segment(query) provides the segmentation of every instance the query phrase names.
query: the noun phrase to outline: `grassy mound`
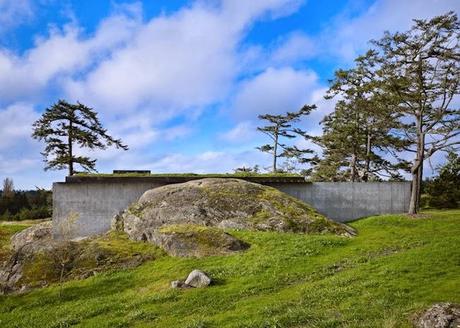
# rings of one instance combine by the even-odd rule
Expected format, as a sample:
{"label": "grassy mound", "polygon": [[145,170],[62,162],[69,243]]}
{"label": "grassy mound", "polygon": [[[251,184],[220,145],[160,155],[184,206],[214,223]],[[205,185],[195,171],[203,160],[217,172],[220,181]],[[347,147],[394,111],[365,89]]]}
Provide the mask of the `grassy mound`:
{"label": "grassy mound", "polygon": [[[24,295],[0,296],[0,321],[2,327],[177,327],[181,328],[204,327],[366,327],[409,328],[412,313],[425,309],[433,303],[444,301],[460,303],[460,277],[459,273],[460,253],[460,210],[426,212],[424,217],[416,219],[401,215],[392,215],[373,217],[351,223],[360,232],[356,238],[342,238],[332,235],[312,235],[270,232],[236,231],[231,234],[251,244],[247,251],[224,257],[192,258],[162,257],[133,269],[98,275],[84,280],[67,282],[63,289],[63,299],[59,298],[59,288],[55,286],[39,289]],[[195,268],[208,272],[216,283],[207,289],[170,290],[170,281],[182,278]]]}

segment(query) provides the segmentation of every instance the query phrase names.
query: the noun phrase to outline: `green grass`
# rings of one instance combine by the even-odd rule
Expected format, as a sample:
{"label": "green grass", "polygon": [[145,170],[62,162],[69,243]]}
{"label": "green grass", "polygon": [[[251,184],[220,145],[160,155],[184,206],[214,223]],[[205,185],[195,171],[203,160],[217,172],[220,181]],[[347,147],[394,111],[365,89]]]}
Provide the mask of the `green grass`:
{"label": "green grass", "polygon": [[[360,233],[354,238],[318,235],[313,236],[264,232],[232,232],[235,236],[251,244],[251,248],[244,253],[228,256],[197,259],[183,259],[163,257],[134,269],[99,275],[85,280],[68,282],[64,286],[64,298],[60,301],[57,287],[49,287],[21,295],[0,297],[0,327],[9,327],[259,327],[410,327],[411,314],[437,301],[460,302],[460,210],[426,212],[424,217],[416,219],[404,216],[391,215],[368,218],[351,223]],[[194,268],[208,272],[215,280],[215,285],[205,289],[171,290],[169,284],[171,280],[182,279]]]}

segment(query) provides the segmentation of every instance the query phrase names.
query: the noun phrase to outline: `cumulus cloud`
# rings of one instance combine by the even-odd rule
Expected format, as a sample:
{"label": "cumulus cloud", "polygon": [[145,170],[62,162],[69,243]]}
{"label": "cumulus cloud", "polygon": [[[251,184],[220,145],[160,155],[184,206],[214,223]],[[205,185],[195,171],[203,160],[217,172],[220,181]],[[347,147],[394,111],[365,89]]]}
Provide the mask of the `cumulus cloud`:
{"label": "cumulus cloud", "polygon": [[232,142],[239,142],[251,140],[255,136],[256,132],[256,127],[254,123],[250,121],[244,121],[239,123],[231,129],[223,133],[219,136],[221,140]]}
{"label": "cumulus cloud", "polygon": [[167,155],[153,162],[149,163],[146,167],[150,168],[155,172],[183,172],[206,173],[212,173],[233,172],[233,170],[239,167],[251,167],[257,164],[265,163],[267,160],[267,156],[255,150],[239,152],[209,151],[193,155],[188,155],[177,153]]}
{"label": "cumulus cloud", "polygon": [[0,84],[4,87],[0,88],[0,97],[5,101],[19,99],[32,99],[49,86],[53,79],[71,76],[76,73],[80,74],[89,67],[118,49],[129,39],[140,22],[140,16],[136,15],[119,13],[104,20],[92,37],[86,38],[81,37],[83,30],[73,23],[66,25],[62,28],[52,27],[47,37],[40,37],[36,39],[35,46],[21,55],[16,54],[6,49],[0,49]]}
{"label": "cumulus cloud", "polygon": [[218,102],[224,98],[240,71],[238,56],[238,47],[244,32],[258,17],[277,12],[293,5],[298,5],[299,1],[287,0],[279,0],[261,1],[222,1],[218,7],[205,2],[196,2],[190,7],[186,7],[171,15],[155,17],[140,28],[125,47],[99,63],[96,68],[82,78],[69,81],[66,86],[69,95],[96,104],[99,108],[108,108],[112,112],[128,112],[143,108],[155,113],[158,121],[165,120],[179,114],[193,114],[204,106]]}
{"label": "cumulus cloud", "polygon": [[1,124],[0,135],[0,150],[4,150],[8,148],[17,147],[24,147],[23,143],[29,141],[32,130],[31,125],[38,116],[38,115],[30,104],[20,103],[15,103],[3,109],[0,109],[0,120]]}
{"label": "cumulus cloud", "polygon": [[340,57],[345,60],[351,60],[364,51],[369,47],[368,41],[372,39],[377,39],[381,37],[386,29],[391,32],[408,30],[413,24],[412,19],[428,19],[436,15],[441,15],[449,11],[460,12],[460,2],[457,0],[413,0],[409,1],[389,0],[376,0],[365,12],[357,16],[350,18],[348,13],[344,13],[338,17],[334,23],[330,25],[330,28],[323,32],[318,43],[324,45],[329,54]]}
{"label": "cumulus cloud", "polygon": [[10,29],[32,18],[33,16],[33,8],[31,0],[0,0],[0,35]]}
{"label": "cumulus cloud", "polygon": [[5,178],[9,175],[17,174],[26,170],[36,169],[40,164],[41,160],[38,143],[31,138],[32,129],[31,125],[38,116],[38,113],[35,112],[32,105],[24,103],[15,103],[11,105],[0,109],[0,120],[1,124],[0,131],[0,178]]}
{"label": "cumulus cloud", "polygon": [[306,70],[296,70],[290,67],[285,67],[281,68],[269,68],[252,78],[242,82],[233,102],[233,107],[234,116],[240,119],[255,119],[260,114],[276,114],[299,110],[300,108],[311,100],[312,92],[317,89],[319,85],[317,76],[314,72]]}
{"label": "cumulus cloud", "polygon": [[313,57],[317,53],[316,46],[313,39],[303,33],[299,32],[295,32],[284,38],[278,41],[271,54],[270,57],[271,62],[275,63],[283,63],[285,64],[305,60]]}

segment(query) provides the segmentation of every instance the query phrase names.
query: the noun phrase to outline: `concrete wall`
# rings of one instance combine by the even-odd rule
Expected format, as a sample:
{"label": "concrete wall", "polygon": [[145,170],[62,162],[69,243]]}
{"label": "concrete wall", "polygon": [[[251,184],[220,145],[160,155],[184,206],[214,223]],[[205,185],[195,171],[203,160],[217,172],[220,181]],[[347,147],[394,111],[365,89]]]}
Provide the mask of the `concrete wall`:
{"label": "concrete wall", "polygon": [[319,182],[321,183],[301,184],[273,184],[274,187],[311,205],[316,208],[319,212],[336,221],[344,222],[367,216],[390,213],[402,213],[407,212],[409,206],[410,192],[410,182],[371,182],[363,183],[341,182]]}
{"label": "concrete wall", "polygon": [[78,221],[70,233],[72,237],[78,237],[104,233],[110,229],[111,219],[117,214],[125,209],[132,203],[138,199],[145,191],[163,185],[158,183],[69,183],[53,183],[53,227],[55,235],[59,235],[62,229],[66,229],[65,220],[73,215],[77,215]]}
{"label": "concrete wall", "polygon": [[[138,199],[146,190],[170,183],[163,181],[125,181],[121,179],[113,182],[106,181],[69,183],[53,183],[53,223],[56,235],[59,235],[59,227],[65,226],[64,222],[69,216],[74,215],[78,217],[78,222],[74,227],[71,233],[72,237],[93,235],[108,231],[113,217]],[[410,182],[336,183],[326,183],[272,182],[268,181],[264,184],[270,185],[313,206],[321,213],[334,220],[344,222],[371,215],[390,213],[402,213],[408,210],[410,194]]]}

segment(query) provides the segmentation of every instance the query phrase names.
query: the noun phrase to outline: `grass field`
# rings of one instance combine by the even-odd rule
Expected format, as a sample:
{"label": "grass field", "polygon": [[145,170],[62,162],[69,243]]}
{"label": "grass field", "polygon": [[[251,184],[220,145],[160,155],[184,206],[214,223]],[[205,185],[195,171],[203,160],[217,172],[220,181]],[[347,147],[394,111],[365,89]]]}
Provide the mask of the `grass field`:
{"label": "grass field", "polygon": [[[351,223],[359,232],[359,236],[351,239],[331,236],[310,236],[284,233],[234,232],[236,236],[252,245],[248,251],[237,255],[199,259],[183,259],[163,257],[134,269],[99,275],[82,281],[72,281],[65,284],[62,300],[57,287],[48,287],[23,295],[0,296],[0,327],[196,327],[410,327],[410,315],[434,302],[443,301],[460,302],[460,210],[425,212],[422,218],[393,215],[373,217]],[[182,279],[195,267],[208,272],[217,282],[207,289],[171,290],[169,284],[171,280]],[[0,242],[5,242],[5,236],[18,228],[1,226]]]}

